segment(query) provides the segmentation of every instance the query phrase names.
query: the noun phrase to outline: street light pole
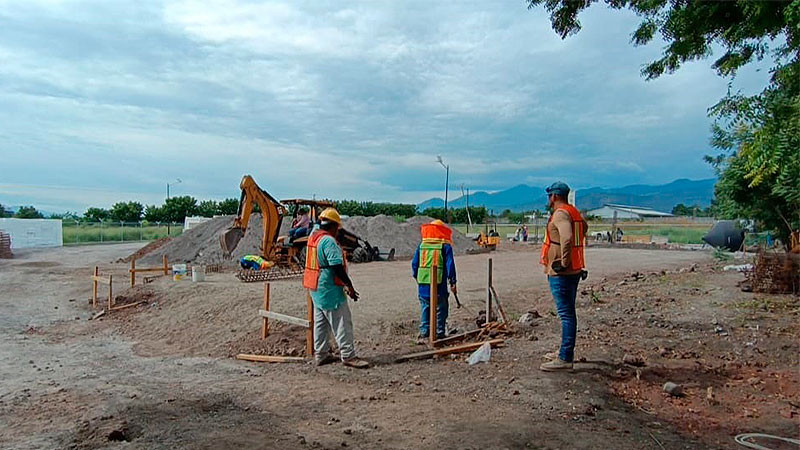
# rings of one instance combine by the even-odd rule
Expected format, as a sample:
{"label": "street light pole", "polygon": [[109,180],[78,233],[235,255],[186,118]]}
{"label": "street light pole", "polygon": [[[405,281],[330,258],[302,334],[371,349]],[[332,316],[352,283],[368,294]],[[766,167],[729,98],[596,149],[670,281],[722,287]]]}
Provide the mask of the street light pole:
{"label": "street light pole", "polygon": [[[170,182],[166,183],[166,199],[169,200],[170,196]],[[171,226],[171,221],[167,220],[168,232],[168,237],[169,237],[171,233],[171,229],[170,224]],[[171,184],[178,184],[182,182],[181,178],[177,178],[175,182]],[[165,201],[165,205],[166,207],[166,203]]]}
{"label": "street light pole", "polygon": [[446,174],[445,197],[445,222],[449,223],[448,202],[449,175],[449,165],[445,165],[442,159],[441,155],[437,155],[437,160],[446,170]]}

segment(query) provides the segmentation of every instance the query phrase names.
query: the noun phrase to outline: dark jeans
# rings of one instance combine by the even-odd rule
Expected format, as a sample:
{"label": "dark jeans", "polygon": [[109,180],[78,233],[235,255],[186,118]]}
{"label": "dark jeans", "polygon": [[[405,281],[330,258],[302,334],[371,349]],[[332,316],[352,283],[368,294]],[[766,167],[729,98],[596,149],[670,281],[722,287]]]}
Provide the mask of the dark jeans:
{"label": "dark jeans", "polygon": [[562,330],[561,346],[559,352],[559,358],[564,361],[569,362],[573,362],[576,337],[577,324],[576,309],[575,304],[578,286],[580,279],[580,274],[575,275],[553,276],[548,276],[548,280],[560,320],[561,320]]}
{"label": "dark jeans", "polygon": [[303,227],[299,228],[294,228],[290,229],[289,234],[290,241],[291,240],[298,239],[298,238],[306,236],[308,233],[308,228],[306,227]]}
{"label": "dark jeans", "polygon": [[[437,339],[445,338],[446,333],[446,323],[449,312],[449,307],[448,298],[443,298],[439,297],[437,300],[437,324],[436,329]],[[421,319],[419,331],[421,336],[429,336],[430,308],[430,300],[419,297],[421,308]]]}

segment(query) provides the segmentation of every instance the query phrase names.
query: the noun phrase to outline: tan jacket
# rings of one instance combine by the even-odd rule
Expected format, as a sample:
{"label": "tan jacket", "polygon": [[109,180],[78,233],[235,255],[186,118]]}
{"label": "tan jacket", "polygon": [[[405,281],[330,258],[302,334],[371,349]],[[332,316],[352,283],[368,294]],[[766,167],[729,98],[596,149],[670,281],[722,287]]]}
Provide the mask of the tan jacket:
{"label": "tan jacket", "polygon": [[562,266],[567,267],[571,267],[571,251],[573,239],[573,229],[571,219],[569,215],[566,211],[560,210],[555,212],[552,219],[548,222],[547,231],[550,237],[551,243],[547,257],[548,264],[545,267],[544,272],[548,275],[572,275],[582,272],[579,270],[568,270],[557,273],[552,269],[552,264],[557,261],[560,261]]}

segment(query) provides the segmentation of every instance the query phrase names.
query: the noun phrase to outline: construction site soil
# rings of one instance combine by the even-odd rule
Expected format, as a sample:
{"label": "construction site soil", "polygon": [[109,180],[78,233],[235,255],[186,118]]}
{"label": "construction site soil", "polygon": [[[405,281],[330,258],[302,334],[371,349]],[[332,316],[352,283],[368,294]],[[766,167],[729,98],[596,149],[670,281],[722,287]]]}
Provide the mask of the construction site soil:
{"label": "construction site soil", "polygon": [[[615,448],[735,448],[734,435],[752,431],[796,438],[800,424],[799,297],[745,293],[737,286],[742,274],[723,270],[708,252],[588,248],[590,274],[577,301],[579,326],[574,373],[545,373],[537,370],[544,354],[558,348],[560,327],[545,278],[537,264],[537,247],[504,242],[496,253],[457,256],[461,309],[451,308],[450,323],[464,331],[475,327],[474,319],[485,299],[488,257],[494,259],[494,285],[508,313],[514,319],[531,310],[539,314],[529,327],[517,324],[505,347],[493,350],[490,362],[469,367],[462,355],[395,365],[395,356],[425,349],[415,344],[419,307],[408,261],[382,262],[352,266],[349,270],[362,299],[352,305],[357,351],[374,365],[360,372],[340,365],[249,363],[230,358],[237,353],[304,355],[304,329],[274,324],[267,340],[260,340],[263,283],[240,283],[231,273],[209,273],[206,282],[174,281],[166,276],[129,289],[126,263],[111,263],[139,249],[125,244],[17,252],[14,259],[0,261],[0,431],[1,448],[401,448]],[[113,274],[118,304],[145,303],[92,320],[90,277],[93,265],[99,265],[102,276]],[[298,279],[271,282],[271,310],[304,318],[306,298]],[[682,385],[683,396],[668,395],[661,387],[668,381]],[[761,440],[769,448],[791,448]]]}
{"label": "construction site soil", "polygon": [[[171,263],[189,263],[205,265],[218,264],[235,266],[241,257],[248,254],[261,254],[262,232],[263,223],[261,214],[253,214],[250,219],[246,233],[230,257],[226,258],[220,247],[219,235],[232,225],[234,216],[219,216],[198,225],[163,245],[159,245],[135,257],[144,265],[157,265],[161,263],[163,255],[167,255]],[[343,227],[385,253],[394,247],[396,259],[412,258],[420,239],[420,225],[431,221],[431,217],[415,216],[403,222],[398,222],[392,217],[384,215],[370,217],[352,217],[343,219]],[[465,254],[478,249],[474,242],[455,229],[453,235],[453,247],[456,254]],[[290,221],[282,220],[279,236],[287,236],[290,226]],[[133,255],[129,255],[128,262]]]}

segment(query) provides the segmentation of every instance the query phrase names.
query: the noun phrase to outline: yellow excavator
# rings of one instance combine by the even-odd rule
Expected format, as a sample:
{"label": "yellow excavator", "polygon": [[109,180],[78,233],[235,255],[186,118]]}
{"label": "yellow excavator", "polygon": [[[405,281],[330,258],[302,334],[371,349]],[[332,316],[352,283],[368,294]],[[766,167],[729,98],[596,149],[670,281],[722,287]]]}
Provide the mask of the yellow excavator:
{"label": "yellow excavator", "polygon": [[[305,263],[305,251],[308,237],[299,237],[291,240],[286,236],[279,236],[282,220],[289,212],[294,218],[303,206],[309,210],[311,224],[315,223],[320,212],[325,208],[334,206],[333,202],[322,200],[291,199],[280,202],[259,186],[250,175],[245,175],[240,183],[241,193],[238,211],[231,227],[220,234],[220,245],[225,255],[229,258],[245,234],[254,206],[257,204],[263,218],[262,229],[261,257],[267,262],[267,267],[262,270],[240,269],[236,277],[245,282],[267,281],[294,277],[303,275]],[[349,260],[356,262],[366,262],[381,259],[379,250],[349,231],[340,228],[338,239]],[[388,259],[392,259],[394,252],[393,248]]]}

